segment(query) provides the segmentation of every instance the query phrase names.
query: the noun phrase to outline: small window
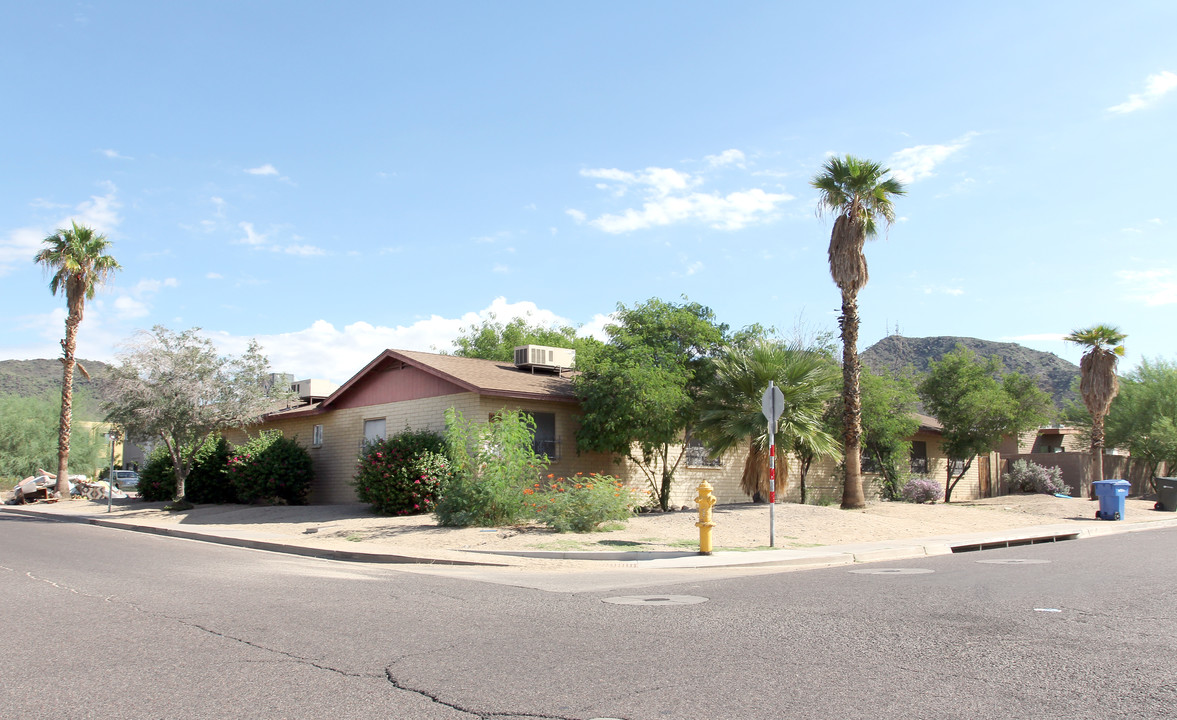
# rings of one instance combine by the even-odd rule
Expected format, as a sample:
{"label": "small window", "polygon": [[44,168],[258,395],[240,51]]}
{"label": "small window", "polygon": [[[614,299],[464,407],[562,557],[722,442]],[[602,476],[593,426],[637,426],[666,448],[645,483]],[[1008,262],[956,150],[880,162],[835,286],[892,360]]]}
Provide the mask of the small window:
{"label": "small window", "polygon": [[700,439],[688,436],[685,454],[685,459],[687,467],[722,467],[723,464],[721,459],[713,456],[711,451]]}
{"label": "small window", "polygon": [[317,447],[322,445],[323,441],[323,427],[320,423],[313,426],[312,437],[312,446]]}
{"label": "small window", "polygon": [[364,436],[362,444],[367,444],[376,442],[386,438],[386,421],[383,417],[378,419],[370,419],[364,421]]}
{"label": "small window", "polygon": [[928,474],[928,468],[927,445],[926,441],[912,441],[911,445],[910,464],[910,472],[914,474]]}
{"label": "small window", "polygon": [[558,460],[559,456],[554,413],[536,412],[528,412],[535,423],[533,439],[533,451],[538,455],[543,455],[552,460]]}

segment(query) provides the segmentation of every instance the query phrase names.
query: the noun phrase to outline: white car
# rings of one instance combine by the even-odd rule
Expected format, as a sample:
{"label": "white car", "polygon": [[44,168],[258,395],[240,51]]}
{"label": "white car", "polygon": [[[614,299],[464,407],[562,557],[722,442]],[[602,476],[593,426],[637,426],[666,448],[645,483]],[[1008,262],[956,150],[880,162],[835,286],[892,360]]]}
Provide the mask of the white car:
{"label": "white car", "polygon": [[137,488],[139,480],[139,476],[137,472],[133,470],[114,470],[114,483],[115,487],[124,490]]}

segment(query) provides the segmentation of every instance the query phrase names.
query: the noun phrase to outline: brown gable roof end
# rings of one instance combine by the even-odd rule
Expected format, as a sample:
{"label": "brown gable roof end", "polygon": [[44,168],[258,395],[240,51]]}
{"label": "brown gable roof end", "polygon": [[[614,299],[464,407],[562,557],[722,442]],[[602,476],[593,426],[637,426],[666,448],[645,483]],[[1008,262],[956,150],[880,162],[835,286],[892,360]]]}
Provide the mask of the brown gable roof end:
{"label": "brown gable roof end", "polygon": [[563,402],[577,402],[569,374],[557,375],[531,372],[518,369],[511,362],[501,362],[422,352],[389,349],[383,352],[346,382],[319,405],[320,410],[326,410],[369,373],[389,362],[401,362],[475,393],[490,396]]}

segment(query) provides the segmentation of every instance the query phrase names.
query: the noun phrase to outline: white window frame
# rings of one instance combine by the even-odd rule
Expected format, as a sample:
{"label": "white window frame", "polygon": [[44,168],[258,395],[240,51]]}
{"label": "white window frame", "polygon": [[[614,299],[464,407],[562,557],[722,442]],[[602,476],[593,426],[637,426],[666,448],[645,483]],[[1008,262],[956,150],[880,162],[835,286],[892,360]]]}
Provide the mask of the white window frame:
{"label": "white window frame", "polygon": [[323,424],[314,424],[312,431],[312,447],[320,447],[323,443]]}

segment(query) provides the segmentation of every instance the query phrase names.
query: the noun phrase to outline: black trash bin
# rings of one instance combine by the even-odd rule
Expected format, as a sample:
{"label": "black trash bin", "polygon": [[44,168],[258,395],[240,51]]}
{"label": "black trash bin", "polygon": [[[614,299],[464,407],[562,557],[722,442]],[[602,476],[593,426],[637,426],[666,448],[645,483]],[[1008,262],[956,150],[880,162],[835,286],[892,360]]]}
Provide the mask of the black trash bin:
{"label": "black trash bin", "polygon": [[1177,478],[1167,477],[1155,477],[1158,500],[1154,507],[1158,510],[1173,512],[1177,512]]}

